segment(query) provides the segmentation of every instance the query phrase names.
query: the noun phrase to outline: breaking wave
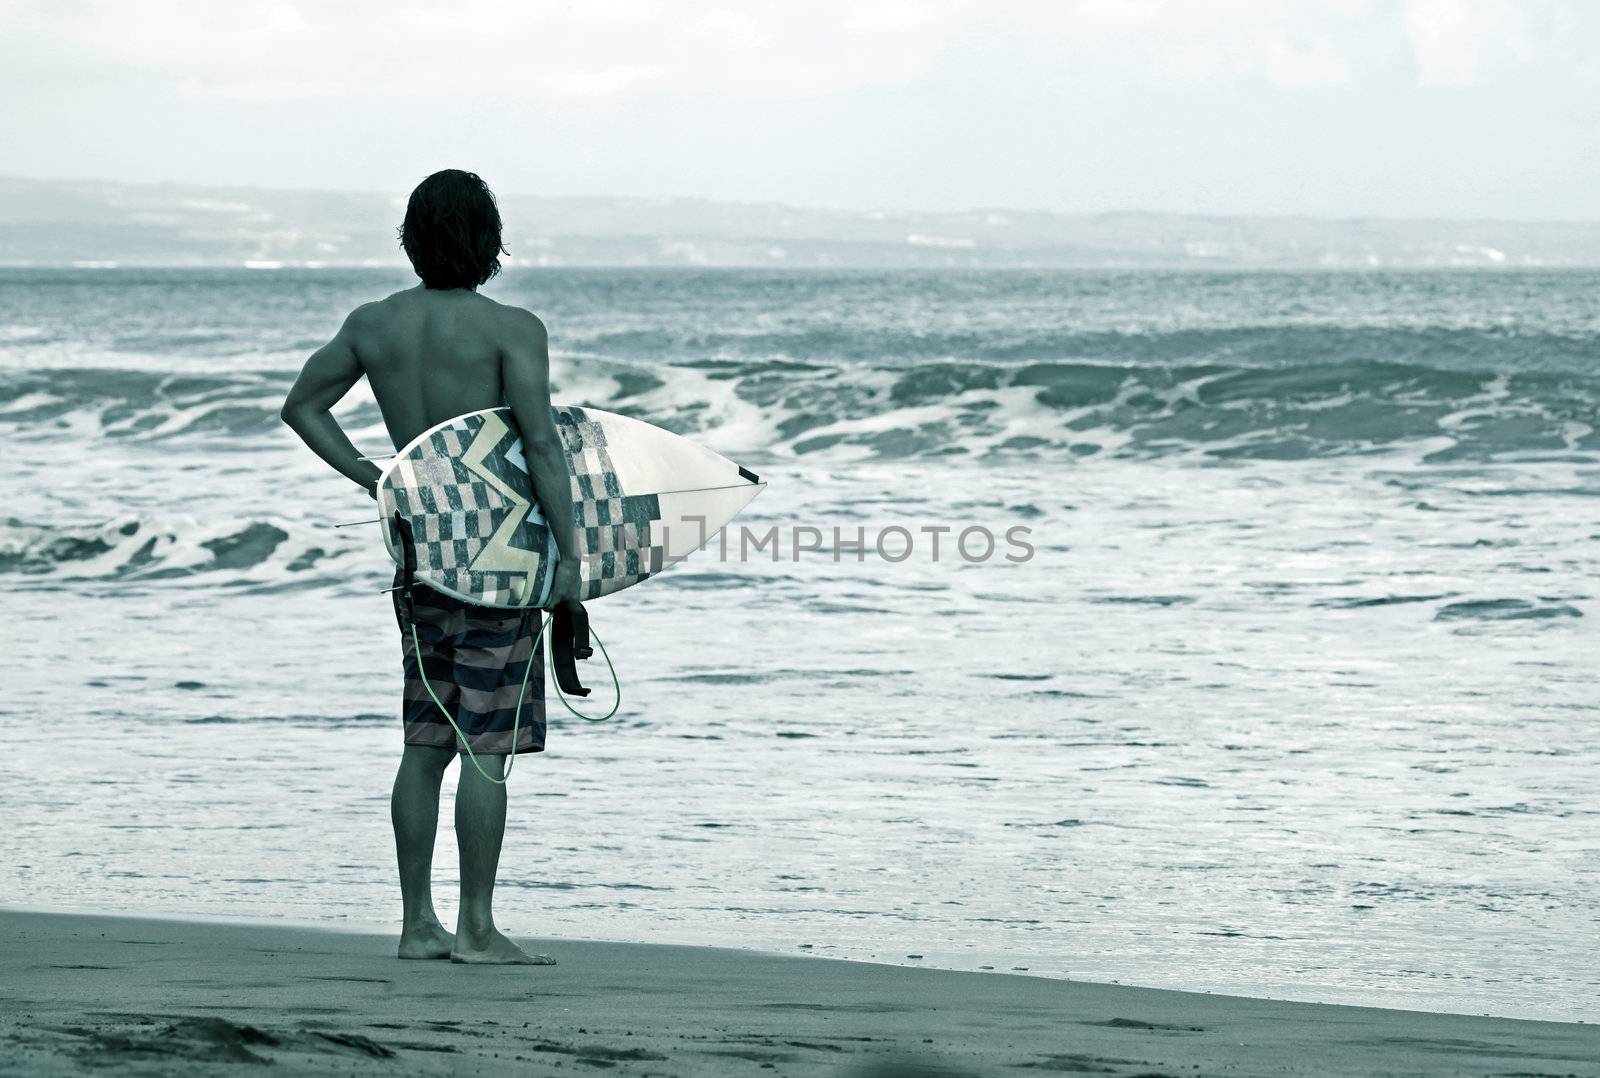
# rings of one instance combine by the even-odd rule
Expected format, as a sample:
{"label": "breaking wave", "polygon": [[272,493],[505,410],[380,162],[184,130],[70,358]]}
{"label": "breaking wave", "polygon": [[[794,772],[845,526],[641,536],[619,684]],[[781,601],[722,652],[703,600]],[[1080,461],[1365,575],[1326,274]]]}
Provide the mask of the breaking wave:
{"label": "breaking wave", "polygon": [[326,582],[319,570],[352,552],[352,547],[304,526],[281,520],[227,521],[215,524],[180,518],[158,520],[131,516],[97,525],[63,526],[9,518],[0,522],[0,574],[23,578],[48,577],[52,585],[65,581],[139,583],[218,574],[240,587],[292,588],[302,581],[308,586]]}
{"label": "breaking wave", "polygon": [[[1600,410],[1600,378],[1563,370],[1494,371],[1379,360],[1315,360],[1276,366],[1208,362],[1161,365],[1076,361],[852,364],[770,360],[713,360],[673,366],[646,366],[608,356],[559,356],[555,370],[558,398],[617,410],[741,453],[886,459],[953,456],[1071,457],[1176,455],[1220,459],[1300,459],[1405,451],[1432,461],[1590,456],[1600,448],[1592,419]],[[203,375],[160,373],[142,370],[66,368],[0,371],[0,429],[131,444],[203,439],[208,450],[251,449],[283,434],[276,415],[291,376],[283,371],[240,371]],[[343,417],[354,429],[382,432],[377,409],[358,391]]]}

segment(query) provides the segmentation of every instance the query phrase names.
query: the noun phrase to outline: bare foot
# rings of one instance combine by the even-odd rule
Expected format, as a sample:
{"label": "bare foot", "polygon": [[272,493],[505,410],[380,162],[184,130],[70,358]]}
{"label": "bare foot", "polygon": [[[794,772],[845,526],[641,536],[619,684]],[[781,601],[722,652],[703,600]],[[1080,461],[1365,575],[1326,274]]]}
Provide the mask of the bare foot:
{"label": "bare foot", "polygon": [[459,934],[449,955],[451,962],[469,964],[509,964],[554,965],[556,960],[541,954],[529,954],[497,930],[490,929],[489,934],[469,940]]}
{"label": "bare foot", "polygon": [[403,930],[398,947],[398,957],[402,959],[444,959],[450,957],[454,943],[454,936],[437,923]]}

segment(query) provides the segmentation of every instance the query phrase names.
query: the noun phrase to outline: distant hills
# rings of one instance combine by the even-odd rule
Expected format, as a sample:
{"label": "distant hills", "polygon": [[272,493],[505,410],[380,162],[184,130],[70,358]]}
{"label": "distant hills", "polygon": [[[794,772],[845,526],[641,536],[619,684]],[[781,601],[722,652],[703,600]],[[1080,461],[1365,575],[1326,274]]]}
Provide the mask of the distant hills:
{"label": "distant hills", "polygon": [[[1600,266],[1600,222],[1537,222],[1213,216],[1148,213],[1064,214],[1040,211],[990,210],[939,213],[810,209],[773,204],[609,197],[544,197],[509,194],[500,198],[513,265],[590,266],[932,267],[1287,267]],[[252,266],[405,265],[394,236],[405,204],[402,195],[0,178],[0,265]]]}

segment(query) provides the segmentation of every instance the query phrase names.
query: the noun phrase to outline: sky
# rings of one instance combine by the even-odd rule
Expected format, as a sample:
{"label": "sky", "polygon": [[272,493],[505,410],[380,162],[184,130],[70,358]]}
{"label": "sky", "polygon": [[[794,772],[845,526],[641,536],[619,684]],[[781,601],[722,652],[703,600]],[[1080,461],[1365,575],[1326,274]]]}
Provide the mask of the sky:
{"label": "sky", "polygon": [[320,0],[0,0],[0,175],[401,192],[441,166],[475,169],[500,191],[524,194],[688,197],[857,209],[1019,209],[1522,219],[1600,219],[1600,2],[1592,0],[797,0],[709,3],[696,0]]}

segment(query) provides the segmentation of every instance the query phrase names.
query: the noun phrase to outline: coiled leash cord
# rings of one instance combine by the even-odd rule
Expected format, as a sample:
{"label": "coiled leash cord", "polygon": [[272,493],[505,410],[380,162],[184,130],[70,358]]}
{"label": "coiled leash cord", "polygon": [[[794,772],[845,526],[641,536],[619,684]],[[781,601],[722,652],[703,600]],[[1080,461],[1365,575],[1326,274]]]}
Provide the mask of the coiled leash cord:
{"label": "coiled leash cord", "polygon": [[[564,615],[557,626],[566,636],[562,654],[556,655],[551,645],[550,665],[555,668],[556,693],[570,714],[589,722],[607,721],[617,713],[621,700],[620,681],[603,643],[588,627],[587,617],[579,607],[576,616]],[[535,658],[531,648],[515,709],[510,751],[500,777],[491,776],[477,759],[463,730],[433,689],[426,675],[420,640],[417,632],[411,590],[416,566],[410,526],[401,514],[395,513],[392,520],[400,540],[399,548],[402,552],[401,608],[413,646],[419,676],[429,696],[450,724],[470,762],[487,781],[504,785],[509,778],[515,762],[521,712]],[[615,697],[612,707],[604,716],[589,716],[570,705],[561,683],[569,682],[575,695],[587,696],[589,690],[578,683],[573,663],[574,658],[587,658],[592,653],[586,644],[591,635],[599,646],[613,681]],[[533,640],[533,649],[552,638],[545,634],[555,618],[553,614],[544,618]]]}
{"label": "coiled leash cord", "polygon": [[[530,650],[515,712],[510,750],[501,777],[492,776],[481,764],[472,750],[466,734],[432,688],[426,676],[422,655],[422,649],[414,620],[409,615],[409,602],[407,602],[408,613],[407,620],[420,677],[428,694],[454,730],[467,757],[482,776],[490,782],[505,784],[511,774],[517,754],[515,750],[520,726],[520,715],[535,658],[534,653]],[[561,688],[558,680],[555,684],[556,694],[568,711],[575,716],[589,722],[605,722],[617,713],[621,702],[620,681],[602,640],[591,631],[611,674],[615,693],[614,703],[606,714],[599,716],[586,715],[572,706]],[[533,648],[539,648],[553,619],[546,615],[533,642]]]}

